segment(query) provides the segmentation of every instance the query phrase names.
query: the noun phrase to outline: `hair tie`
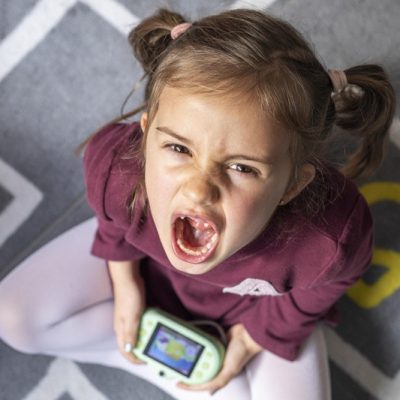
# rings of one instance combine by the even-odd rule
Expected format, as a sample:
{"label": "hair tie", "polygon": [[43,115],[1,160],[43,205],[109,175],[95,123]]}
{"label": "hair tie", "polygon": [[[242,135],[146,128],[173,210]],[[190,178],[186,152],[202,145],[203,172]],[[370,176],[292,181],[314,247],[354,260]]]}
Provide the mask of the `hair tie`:
{"label": "hair tie", "polygon": [[185,22],[177,25],[173,28],[171,30],[170,34],[172,39],[175,40],[189,28],[192,26],[192,23]]}
{"label": "hair tie", "polygon": [[348,83],[346,75],[344,71],[342,70],[334,69],[330,69],[329,71],[328,69],[328,74],[331,80],[334,89],[334,93],[338,93],[344,89],[347,85]]}
{"label": "hair tie", "polygon": [[343,70],[333,69],[329,69],[328,74],[332,83],[334,89],[330,97],[334,97],[340,94],[344,90],[351,93],[355,97],[361,97],[364,93],[363,89],[359,86],[354,84],[349,84],[345,73]]}

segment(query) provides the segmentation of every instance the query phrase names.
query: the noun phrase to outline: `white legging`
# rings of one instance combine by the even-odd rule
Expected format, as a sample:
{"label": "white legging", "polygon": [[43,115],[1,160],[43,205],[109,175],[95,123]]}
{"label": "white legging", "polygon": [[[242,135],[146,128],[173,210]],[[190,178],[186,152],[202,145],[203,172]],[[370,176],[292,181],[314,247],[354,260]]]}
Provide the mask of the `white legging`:
{"label": "white legging", "polygon": [[[211,398],[207,392],[188,392],[175,387],[175,383],[159,377],[150,367],[131,364],[119,352],[113,331],[113,299],[111,281],[104,261],[90,255],[89,251],[96,228],[96,219],[91,219],[71,229],[47,244],[30,256],[0,282],[0,338],[6,343],[17,350],[28,353],[38,353],[68,358],[80,362],[94,363],[124,369],[158,386],[177,399],[194,400]],[[299,358],[293,362],[286,361],[267,351],[261,352],[250,362],[242,373],[214,395],[211,399],[221,400],[277,400],[330,400],[330,383],[326,347],[321,329],[317,328],[302,348]]]}

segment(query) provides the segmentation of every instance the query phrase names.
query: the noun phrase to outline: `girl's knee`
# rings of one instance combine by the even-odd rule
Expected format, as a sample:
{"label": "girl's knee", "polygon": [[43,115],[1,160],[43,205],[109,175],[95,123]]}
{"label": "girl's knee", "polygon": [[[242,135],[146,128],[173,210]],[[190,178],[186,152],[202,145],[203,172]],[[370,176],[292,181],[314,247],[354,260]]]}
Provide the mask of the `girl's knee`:
{"label": "girl's knee", "polygon": [[16,303],[14,297],[11,301],[4,297],[0,297],[0,339],[12,348],[25,353],[36,353],[40,351],[39,340],[41,333],[44,329],[39,326],[39,324],[35,323],[34,317],[28,311],[28,309],[21,304]]}

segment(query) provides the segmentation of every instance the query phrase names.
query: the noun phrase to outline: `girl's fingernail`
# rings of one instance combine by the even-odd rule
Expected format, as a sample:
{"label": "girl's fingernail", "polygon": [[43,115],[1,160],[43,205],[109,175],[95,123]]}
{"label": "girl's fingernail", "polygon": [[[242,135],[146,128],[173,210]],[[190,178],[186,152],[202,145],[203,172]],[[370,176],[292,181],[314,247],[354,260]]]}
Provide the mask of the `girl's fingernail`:
{"label": "girl's fingernail", "polygon": [[124,348],[125,352],[129,353],[130,352],[133,350],[133,345],[130,343],[125,343]]}

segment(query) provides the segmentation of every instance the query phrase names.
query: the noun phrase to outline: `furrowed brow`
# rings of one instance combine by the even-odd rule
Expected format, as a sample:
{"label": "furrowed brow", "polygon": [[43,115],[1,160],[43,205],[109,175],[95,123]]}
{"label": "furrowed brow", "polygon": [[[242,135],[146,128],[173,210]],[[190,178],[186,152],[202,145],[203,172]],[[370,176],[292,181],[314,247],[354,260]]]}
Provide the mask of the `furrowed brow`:
{"label": "furrowed brow", "polygon": [[[273,164],[273,161],[267,157],[259,157],[251,155],[236,154],[232,155],[226,156],[226,160],[235,160],[252,161],[264,164],[269,165]],[[189,139],[175,132],[171,129],[162,125],[161,127],[156,127],[156,130],[176,139],[183,143],[188,145],[193,146],[193,142]]]}
{"label": "furrowed brow", "polygon": [[251,155],[235,154],[233,155],[229,155],[228,158],[230,160],[235,160],[252,161],[268,165],[273,164],[273,162],[271,159],[267,158],[259,157]]}
{"label": "furrowed brow", "polygon": [[167,127],[161,126],[163,127],[156,127],[156,131],[157,130],[174,138],[186,144],[192,145],[192,144],[191,140],[175,132],[171,129]]}

